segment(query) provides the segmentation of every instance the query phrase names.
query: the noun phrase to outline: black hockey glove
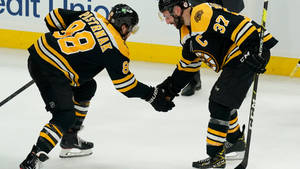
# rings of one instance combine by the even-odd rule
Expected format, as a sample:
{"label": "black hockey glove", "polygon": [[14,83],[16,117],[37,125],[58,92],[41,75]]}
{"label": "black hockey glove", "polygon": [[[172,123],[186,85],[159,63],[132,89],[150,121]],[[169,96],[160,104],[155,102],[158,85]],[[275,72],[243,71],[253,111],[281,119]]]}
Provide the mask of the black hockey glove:
{"label": "black hockey glove", "polygon": [[157,112],[158,111],[166,112],[172,109],[175,105],[169,98],[167,98],[165,91],[163,89],[157,88],[152,87],[152,92],[151,90],[150,94],[145,100],[151,104]]}
{"label": "black hockey glove", "polygon": [[177,91],[174,86],[172,82],[172,78],[170,76],[160,84],[156,86],[158,87],[156,88],[164,89],[165,91],[166,96],[167,96],[171,99],[169,100],[173,100],[176,96],[179,96],[180,89]]}
{"label": "black hockey glove", "polygon": [[258,50],[259,49],[255,48],[251,50],[250,50],[242,57],[240,61],[245,63],[249,65],[249,66],[254,72],[259,73],[263,73],[267,70],[265,68],[268,62],[269,62],[270,56],[270,51],[268,49],[264,48],[263,49],[262,56],[259,56],[258,54]]}

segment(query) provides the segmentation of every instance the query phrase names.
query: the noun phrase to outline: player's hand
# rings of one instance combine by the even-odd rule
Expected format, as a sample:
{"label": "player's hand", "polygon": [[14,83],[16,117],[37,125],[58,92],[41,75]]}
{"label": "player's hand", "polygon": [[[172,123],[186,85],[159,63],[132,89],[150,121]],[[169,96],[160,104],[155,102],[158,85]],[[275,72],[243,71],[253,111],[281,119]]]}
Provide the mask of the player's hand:
{"label": "player's hand", "polygon": [[267,70],[265,68],[270,58],[270,51],[268,49],[264,48],[262,52],[262,56],[259,56],[257,47],[256,49],[249,50],[249,52],[244,56],[245,60],[245,63],[249,65],[249,66],[254,72],[259,73],[263,73]]}
{"label": "player's hand", "polygon": [[179,95],[174,89],[174,88],[171,77],[170,76],[160,84],[156,87],[164,90],[167,97],[171,100],[173,100],[176,96],[180,96]]}
{"label": "player's hand", "polygon": [[157,112],[158,111],[166,112],[172,109],[175,105],[168,96],[166,96],[165,90],[160,88],[153,88],[152,86],[152,91],[148,97],[147,96],[146,101],[150,103],[154,108]]}

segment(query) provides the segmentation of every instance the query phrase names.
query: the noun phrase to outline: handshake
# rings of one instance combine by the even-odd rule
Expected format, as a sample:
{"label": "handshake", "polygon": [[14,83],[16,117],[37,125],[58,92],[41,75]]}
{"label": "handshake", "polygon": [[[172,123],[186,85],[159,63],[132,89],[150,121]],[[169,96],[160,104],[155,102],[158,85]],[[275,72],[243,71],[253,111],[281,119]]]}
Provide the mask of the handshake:
{"label": "handshake", "polygon": [[156,87],[151,87],[151,92],[145,100],[151,104],[157,112],[158,111],[166,112],[172,109],[175,105],[172,100],[173,100],[175,96],[178,96],[178,94],[172,91],[172,86],[171,81],[169,76],[164,82],[160,84]]}

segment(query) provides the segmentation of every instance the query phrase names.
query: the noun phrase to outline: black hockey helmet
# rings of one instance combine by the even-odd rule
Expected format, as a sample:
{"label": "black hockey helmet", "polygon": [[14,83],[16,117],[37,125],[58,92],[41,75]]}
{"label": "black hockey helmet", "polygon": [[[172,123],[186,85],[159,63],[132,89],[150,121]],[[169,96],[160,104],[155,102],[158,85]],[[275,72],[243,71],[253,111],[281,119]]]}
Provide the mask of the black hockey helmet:
{"label": "black hockey helmet", "polygon": [[171,13],[173,13],[173,10],[174,6],[178,5],[179,6],[184,9],[189,7],[190,6],[188,0],[159,0],[159,6],[158,4],[160,12],[169,11]]}
{"label": "black hockey helmet", "polygon": [[125,24],[128,28],[128,33],[134,31],[135,26],[137,25],[139,21],[138,14],[132,8],[125,4],[116,4],[111,10],[109,16],[109,21],[114,27],[117,31],[121,33],[121,26]]}

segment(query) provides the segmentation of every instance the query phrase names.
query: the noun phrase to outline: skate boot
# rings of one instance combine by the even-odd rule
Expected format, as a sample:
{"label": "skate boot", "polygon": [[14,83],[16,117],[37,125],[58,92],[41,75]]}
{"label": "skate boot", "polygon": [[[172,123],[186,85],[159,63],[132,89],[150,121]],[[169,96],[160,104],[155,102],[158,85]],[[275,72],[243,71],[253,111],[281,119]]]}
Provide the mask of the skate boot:
{"label": "skate boot", "polygon": [[20,165],[20,169],[41,169],[42,167],[42,162],[43,162],[49,159],[48,155],[44,152],[37,149],[39,148],[34,145],[30,153],[26,158]]}
{"label": "skate boot", "polygon": [[225,154],[226,160],[239,160],[243,159],[245,152],[246,145],[245,141],[244,132],[244,128],[243,126],[243,130],[240,137],[239,137],[235,143],[231,143],[227,141],[226,141],[224,145],[225,149]]}
{"label": "skate boot", "polygon": [[226,164],[225,156],[224,151],[223,149],[223,151],[217,154],[213,157],[209,157],[203,160],[198,161],[194,162],[193,162],[192,166],[195,168],[204,169],[210,169],[221,168],[225,168]]}
{"label": "skate boot", "polygon": [[190,96],[194,95],[195,91],[197,91],[201,89],[201,83],[200,76],[200,72],[199,72],[196,74],[195,75],[188,85],[182,90],[181,95],[184,96]]}
{"label": "skate boot", "polygon": [[92,154],[92,149],[94,146],[92,142],[89,142],[82,139],[78,136],[77,137],[77,133],[65,133],[67,134],[63,135],[60,145],[62,149],[59,156],[61,158],[68,158],[77,157],[88,156]]}

